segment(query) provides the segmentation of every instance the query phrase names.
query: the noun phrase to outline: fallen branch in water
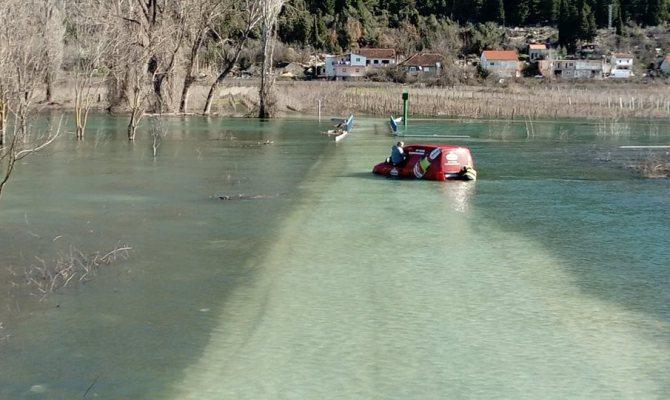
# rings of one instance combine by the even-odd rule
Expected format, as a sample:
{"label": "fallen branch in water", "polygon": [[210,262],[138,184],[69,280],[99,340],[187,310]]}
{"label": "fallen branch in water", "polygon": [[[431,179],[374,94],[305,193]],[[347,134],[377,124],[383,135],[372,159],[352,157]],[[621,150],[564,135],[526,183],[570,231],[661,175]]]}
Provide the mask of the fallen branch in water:
{"label": "fallen branch in water", "polygon": [[82,397],[82,400],[86,399],[89,393],[93,388],[96,384],[98,380],[100,377],[100,375],[97,375],[93,381],[89,386]]}
{"label": "fallen branch in water", "polygon": [[133,248],[129,246],[120,244],[105,254],[97,252],[86,256],[74,246],[70,246],[67,254],[62,254],[58,259],[48,262],[38,257],[34,258],[39,262],[24,270],[24,283],[29,289],[38,291],[31,294],[41,296],[40,301],[44,300],[48,295],[62,288],[67,287],[73,283],[82,283],[90,280],[101,267],[110,265],[118,260],[125,260],[129,258],[129,253]]}
{"label": "fallen branch in water", "polygon": [[667,152],[663,154],[658,154],[650,153],[645,158],[636,161],[629,165],[629,167],[646,178],[655,179],[670,178],[670,153]]}
{"label": "fallen branch in water", "polygon": [[229,201],[238,200],[256,200],[271,199],[279,197],[281,195],[278,193],[274,194],[268,195],[248,195],[244,194],[230,195],[220,195],[217,197],[221,200]]}

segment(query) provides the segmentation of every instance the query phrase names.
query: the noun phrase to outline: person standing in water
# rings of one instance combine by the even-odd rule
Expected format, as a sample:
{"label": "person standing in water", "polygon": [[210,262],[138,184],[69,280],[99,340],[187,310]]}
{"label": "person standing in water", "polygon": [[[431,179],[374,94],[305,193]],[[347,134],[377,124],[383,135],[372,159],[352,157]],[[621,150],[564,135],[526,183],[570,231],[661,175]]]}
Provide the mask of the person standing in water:
{"label": "person standing in water", "polygon": [[404,163],[406,159],[406,156],[403,148],[405,144],[401,141],[396,143],[396,145],[392,147],[391,155],[390,160],[389,158],[391,164],[395,166],[398,166]]}

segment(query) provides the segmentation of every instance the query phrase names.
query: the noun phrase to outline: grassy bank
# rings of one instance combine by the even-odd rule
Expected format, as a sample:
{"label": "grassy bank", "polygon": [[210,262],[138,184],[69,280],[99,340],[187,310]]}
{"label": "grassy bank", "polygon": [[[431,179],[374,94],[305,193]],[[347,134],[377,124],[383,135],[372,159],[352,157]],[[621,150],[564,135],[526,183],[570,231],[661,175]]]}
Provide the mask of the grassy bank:
{"label": "grassy bank", "polygon": [[385,116],[391,114],[399,114],[401,110],[401,93],[407,89],[410,94],[410,107],[412,114],[427,116],[450,116],[470,118],[492,117],[499,118],[529,117],[534,118],[581,117],[593,118],[638,117],[664,118],[670,115],[670,89],[666,86],[654,87],[643,85],[613,85],[604,87],[592,86],[575,87],[571,85],[533,86],[521,86],[511,85],[504,87],[469,86],[437,88],[406,87],[388,84],[371,86],[329,82],[325,83],[299,83],[282,85],[281,96],[286,108],[304,112],[315,112],[317,100],[322,97],[326,113],[339,114],[353,113]]}
{"label": "grassy bank", "polygon": [[[410,108],[412,115],[421,116],[479,118],[487,117],[504,119],[526,117],[535,119],[575,117],[580,118],[666,118],[670,116],[670,85],[663,81],[657,81],[649,84],[616,82],[560,83],[535,82],[531,84],[519,84],[512,82],[505,85],[437,87],[412,86],[388,83],[311,81],[280,81],[277,86],[278,94],[278,108],[281,115],[300,113],[317,115],[319,100],[321,100],[323,116],[350,114],[384,116],[401,113],[401,93],[406,90],[410,92]],[[213,112],[218,115],[233,116],[253,116],[258,99],[256,82],[252,80],[229,80],[222,88],[213,105]],[[195,85],[192,90],[189,113],[201,113],[209,86]],[[66,109],[71,107],[74,92],[64,84],[58,94],[56,107]],[[104,90],[101,86],[99,108],[104,109],[106,104]]]}

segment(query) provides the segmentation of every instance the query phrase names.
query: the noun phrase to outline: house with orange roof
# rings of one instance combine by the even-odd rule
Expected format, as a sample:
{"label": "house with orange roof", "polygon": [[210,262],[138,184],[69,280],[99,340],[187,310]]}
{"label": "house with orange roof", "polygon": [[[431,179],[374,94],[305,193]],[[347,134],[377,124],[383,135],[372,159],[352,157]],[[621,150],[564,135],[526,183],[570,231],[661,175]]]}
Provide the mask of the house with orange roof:
{"label": "house with orange roof", "polygon": [[521,63],[520,65],[518,54],[516,50],[485,50],[481,56],[481,67],[493,75],[500,78],[504,78],[521,77]]}
{"label": "house with orange roof", "polygon": [[659,68],[664,74],[669,74],[670,76],[670,55],[666,55],[660,65]]}

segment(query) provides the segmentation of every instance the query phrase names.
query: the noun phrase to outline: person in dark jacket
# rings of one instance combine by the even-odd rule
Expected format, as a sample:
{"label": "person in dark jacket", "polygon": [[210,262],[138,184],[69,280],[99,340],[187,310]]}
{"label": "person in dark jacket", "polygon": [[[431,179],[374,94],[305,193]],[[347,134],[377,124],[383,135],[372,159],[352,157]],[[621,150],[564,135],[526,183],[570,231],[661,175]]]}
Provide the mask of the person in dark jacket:
{"label": "person in dark jacket", "polygon": [[403,148],[404,147],[404,143],[400,141],[396,145],[392,147],[391,156],[389,160],[392,165],[397,166],[402,165],[406,159],[406,155]]}

